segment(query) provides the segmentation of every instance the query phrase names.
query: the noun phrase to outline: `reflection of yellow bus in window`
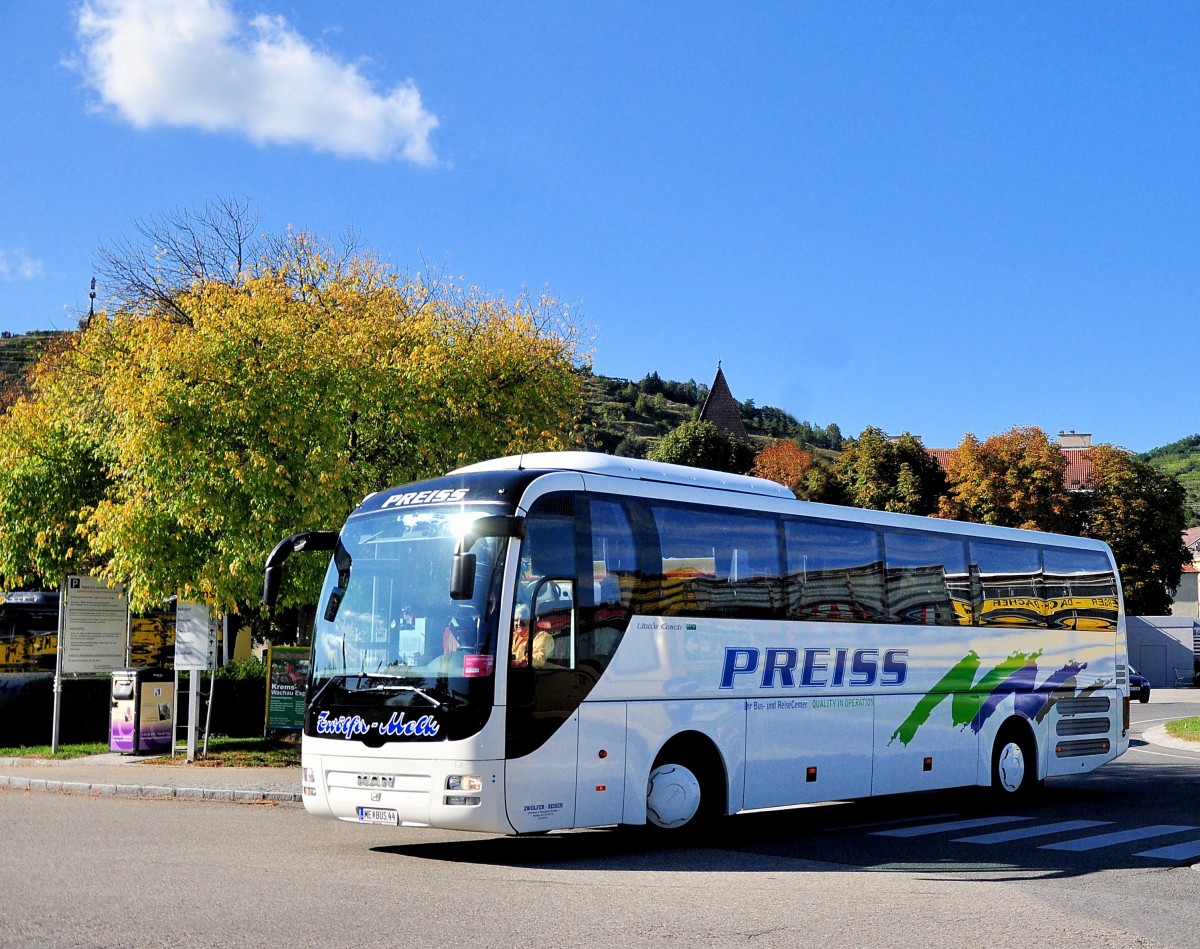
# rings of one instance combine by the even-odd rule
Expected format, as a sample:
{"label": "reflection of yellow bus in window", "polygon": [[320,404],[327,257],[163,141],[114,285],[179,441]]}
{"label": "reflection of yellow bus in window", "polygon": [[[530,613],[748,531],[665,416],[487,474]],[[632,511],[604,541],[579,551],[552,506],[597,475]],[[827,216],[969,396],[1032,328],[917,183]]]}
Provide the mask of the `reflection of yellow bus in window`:
{"label": "reflection of yellow bus in window", "polygon": [[980,604],[979,626],[1042,627],[1094,631],[1112,631],[1117,629],[1119,606],[1116,576],[1102,557],[1096,552],[1030,544],[990,542],[971,542],[972,576],[977,576]]}

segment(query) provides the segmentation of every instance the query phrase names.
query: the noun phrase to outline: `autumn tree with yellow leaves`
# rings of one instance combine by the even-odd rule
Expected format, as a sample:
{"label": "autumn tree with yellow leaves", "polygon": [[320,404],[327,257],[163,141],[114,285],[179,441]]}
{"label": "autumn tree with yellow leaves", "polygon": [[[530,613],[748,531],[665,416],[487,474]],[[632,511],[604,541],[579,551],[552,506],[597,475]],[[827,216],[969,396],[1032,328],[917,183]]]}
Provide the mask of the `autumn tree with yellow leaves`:
{"label": "autumn tree with yellow leaves", "polygon": [[[506,300],[428,278],[403,279],[369,255],[340,256],[303,233],[272,243],[273,252],[230,279],[186,278],[164,301],[151,299],[99,315],[33,372],[29,392],[0,416],[0,577],[5,585],[56,584],[66,572],[90,572],[126,585],[133,609],[146,609],[172,593],[227,611],[257,599],[264,556],[281,537],[303,529],[336,529],[366,493],[444,472],[458,465],[504,454],[571,447],[582,400],[580,338],[565,308],[547,296]],[[297,562],[282,602],[301,603],[321,567]]]}
{"label": "autumn tree with yellow leaves", "polygon": [[940,516],[987,524],[1047,531],[1073,532],[1072,505],[1064,480],[1066,460],[1059,446],[1051,442],[1043,430],[1036,427],[1019,427],[981,441],[969,432],[952,454],[946,468],[948,491],[940,501]]}

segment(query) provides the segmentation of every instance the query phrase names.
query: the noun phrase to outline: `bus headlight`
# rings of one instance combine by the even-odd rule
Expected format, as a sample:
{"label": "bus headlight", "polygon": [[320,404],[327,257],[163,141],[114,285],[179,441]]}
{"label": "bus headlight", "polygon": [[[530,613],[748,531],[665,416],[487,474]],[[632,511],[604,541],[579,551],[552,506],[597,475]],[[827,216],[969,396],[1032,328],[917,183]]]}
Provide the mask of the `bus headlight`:
{"label": "bus headlight", "polygon": [[480,776],[476,775],[449,775],[446,780],[446,789],[453,791],[473,792],[477,793],[482,790],[482,781]]}

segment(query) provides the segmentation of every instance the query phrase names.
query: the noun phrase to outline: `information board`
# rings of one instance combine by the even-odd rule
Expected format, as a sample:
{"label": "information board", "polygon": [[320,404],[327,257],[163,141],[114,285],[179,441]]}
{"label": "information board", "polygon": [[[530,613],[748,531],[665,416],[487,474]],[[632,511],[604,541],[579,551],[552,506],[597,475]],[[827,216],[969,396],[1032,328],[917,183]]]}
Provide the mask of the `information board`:
{"label": "information board", "polygon": [[214,667],[216,650],[216,629],[211,620],[208,608],[205,604],[180,602],[176,609],[176,630],[174,668],[178,671],[208,670]]}
{"label": "information board", "polygon": [[306,690],[310,664],[309,651],[306,647],[293,647],[271,646],[268,651],[268,679],[266,729],[301,729],[303,725]]}
{"label": "information board", "polygon": [[68,576],[61,600],[62,618],[61,655],[60,672],[68,674],[108,674],[125,666],[128,622],[128,603],[122,587],[110,587],[101,580],[86,576]]}

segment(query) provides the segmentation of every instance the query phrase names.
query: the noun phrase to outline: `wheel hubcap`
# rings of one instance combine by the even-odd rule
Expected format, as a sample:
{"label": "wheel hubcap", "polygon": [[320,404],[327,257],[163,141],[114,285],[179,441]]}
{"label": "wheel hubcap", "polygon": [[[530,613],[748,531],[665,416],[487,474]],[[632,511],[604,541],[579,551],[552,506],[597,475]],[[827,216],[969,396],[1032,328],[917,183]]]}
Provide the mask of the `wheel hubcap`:
{"label": "wheel hubcap", "polygon": [[648,821],[659,828],[674,828],[683,826],[695,816],[699,809],[701,795],[699,781],[689,769],[680,765],[668,764],[656,768],[650,775],[647,793]]}
{"label": "wheel hubcap", "polygon": [[1009,742],[1002,748],[998,761],[998,775],[1001,786],[1008,792],[1015,792],[1020,788],[1024,780],[1026,764],[1024,755],[1020,746],[1013,742]]}

